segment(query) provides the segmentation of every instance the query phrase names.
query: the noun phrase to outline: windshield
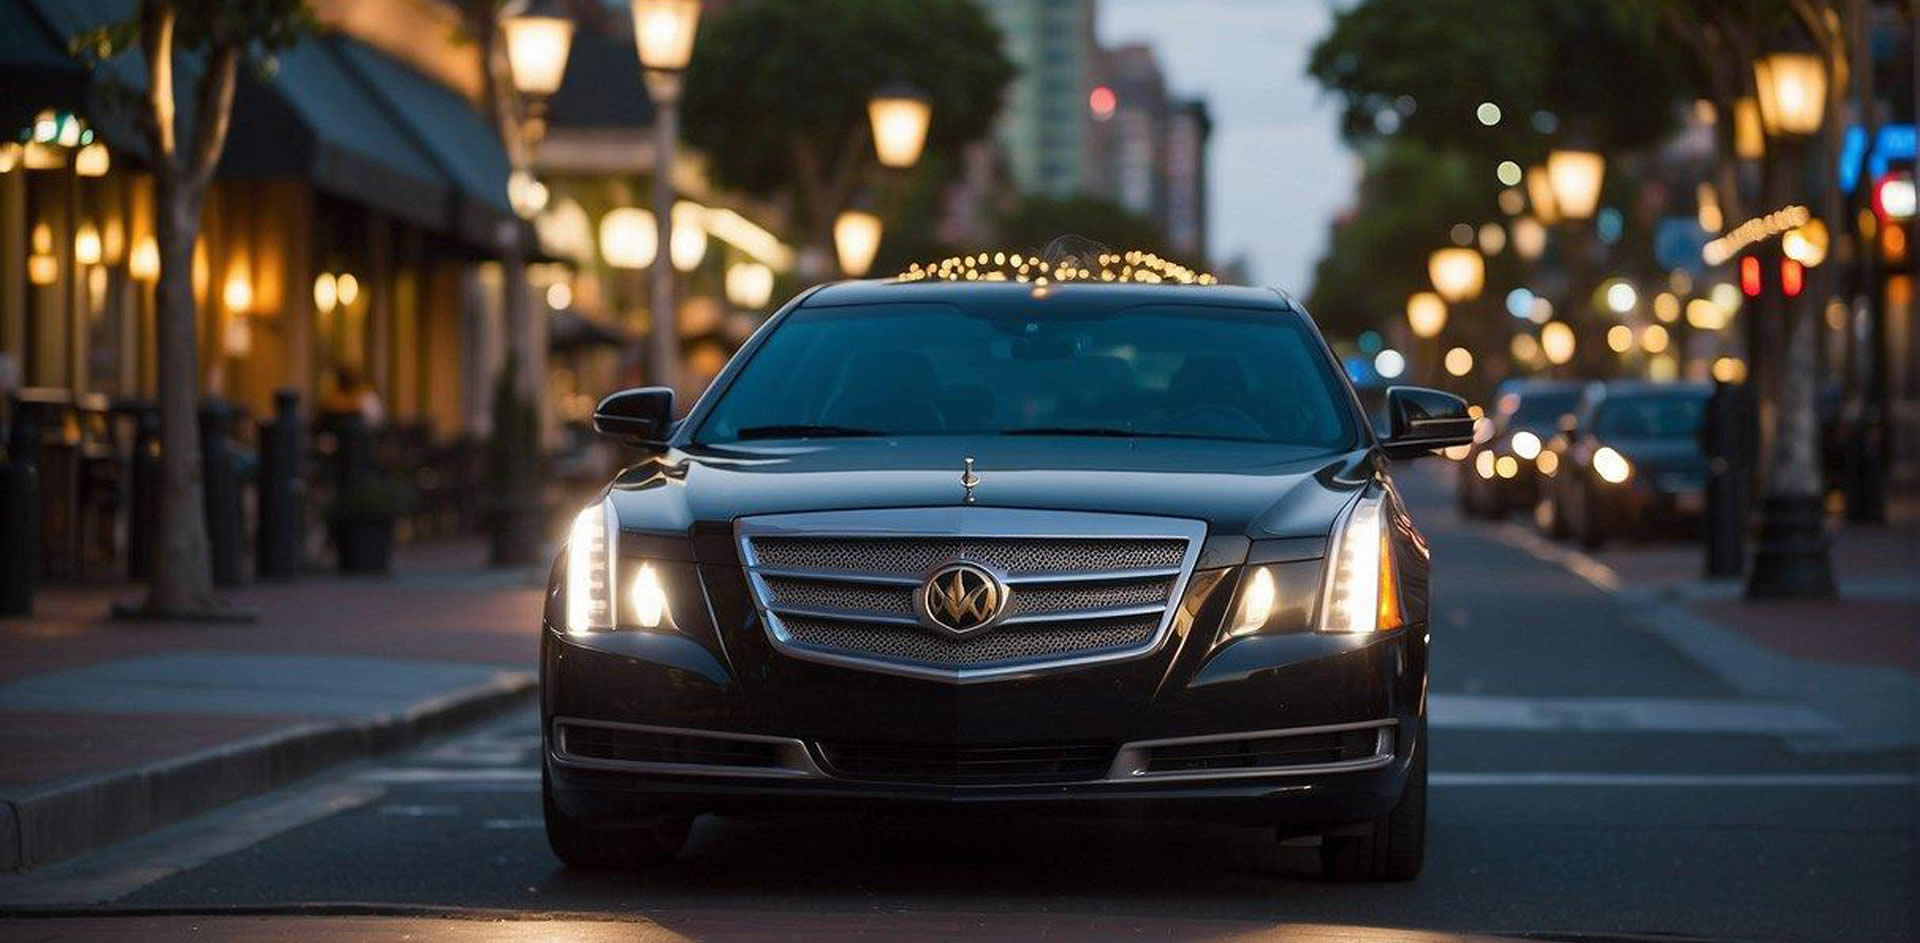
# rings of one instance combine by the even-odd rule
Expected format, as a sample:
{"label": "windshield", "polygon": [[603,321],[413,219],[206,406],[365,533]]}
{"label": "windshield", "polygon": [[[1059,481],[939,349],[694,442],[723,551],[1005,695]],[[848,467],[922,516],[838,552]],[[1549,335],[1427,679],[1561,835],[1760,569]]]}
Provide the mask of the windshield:
{"label": "windshield", "polygon": [[1595,422],[1595,433],[1602,438],[1629,439],[1687,439],[1697,436],[1705,410],[1705,398],[1696,396],[1678,396],[1669,394],[1629,396],[1610,398],[1603,403]]}
{"label": "windshield", "polygon": [[1521,395],[1509,422],[1513,427],[1529,427],[1550,426],[1557,422],[1561,416],[1573,411],[1578,399],[1578,391],[1567,391],[1535,392]]}
{"label": "windshield", "polygon": [[958,434],[1113,435],[1232,439],[1324,448],[1348,446],[1355,432],[1350,404],[1315,340],[1296,317],[1265,310],[1186,305],[1149,305],[1097,312],[974,312],[943,303],[796,309],[771,335],[724,393],[694,438],[702,444],[777,437]]}

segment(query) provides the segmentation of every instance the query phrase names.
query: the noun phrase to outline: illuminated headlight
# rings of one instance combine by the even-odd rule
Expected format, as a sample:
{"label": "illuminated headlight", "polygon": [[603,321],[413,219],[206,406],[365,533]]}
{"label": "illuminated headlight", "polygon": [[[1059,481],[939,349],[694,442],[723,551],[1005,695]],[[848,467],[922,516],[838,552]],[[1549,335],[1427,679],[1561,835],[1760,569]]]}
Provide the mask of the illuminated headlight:
{"label": "illuminated headlight", "polygon": [[614,597],[613,562],[617,549],[617,531],[615,513],[610,500],[587,506],[574,518],[569,535],[567,554],[566,627],[572,635],[613,628],[615,623],[612,601]]}
{"label": "illuminated headlight", "polygon": [[1536,467],[1541,474],[1547,477],[1553,477],[1557,472],[1560,459],[1556,453],[1549,451],[1543,451],[1535,461]]}
{"label": "illuminated headlight", "polygon": [[1626,481],[1632,473],[1632,466],[1625,457],[1611,447],[1601,446],[1592,456],[1591,463],[1593,470],[1606,482],[1617,484]]}
{"label": "illuminated headlight", "polygon": [[1319,629],[1329,632],[1368,632],[1397,628],[1404,624],[1382,497],[1363,498],[1350,513],[1336,534],[1329,561]]}
{"label": "illuminated headlight", "polygon": [[1500,478],[1513,478],[1518,474],[1519,468],[1518,462],[1511,454],[1497,458],[1495,465],[1496,472]]}
{"label": "illuminated headlight", "polygon": [[1537,457],[1541,452],[1542,444],[1538,436],[1532,432],[1523,430],[1512,435],[1509,442],[1511,451],[1522,460],[1531,460]]}
{"label": "illuminated headlight", "polygon": [[[652,562],[620,563],[618,553],[618,523],[610,501],[601,501],[582,510],[573,520],[567,548],[566,627],[570,634],[585,634],[626,625],[652,629],[673,625],[668,597],[659,569]],[[624,589],[625,612],[616,611],[614,603]]]}
{"label": "illuminated headlight", "polygon": [[1483,479],[1492,479],[1496,472],[1495,466],[1496,462],[1495,457],[1490,451],[1480,451],[1475,458],[1474,465],[1476,473]]}
{"label": "illuminated headlight", "polygon": [[1250,570],[1229,629],[1229,635],[1239,636],[1257,632],[1268,624],[1276,608],[1277,600],[1277,588],[1271,569],[1261,566]]}

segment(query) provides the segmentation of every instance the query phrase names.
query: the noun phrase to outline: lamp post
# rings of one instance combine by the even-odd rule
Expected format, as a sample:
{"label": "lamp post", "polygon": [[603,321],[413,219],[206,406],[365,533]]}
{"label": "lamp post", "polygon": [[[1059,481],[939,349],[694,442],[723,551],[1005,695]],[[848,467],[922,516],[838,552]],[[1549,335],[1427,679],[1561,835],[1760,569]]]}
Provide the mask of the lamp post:
{"label": "lamp post", "polygon": [[[1542,221],[1550,225],[1559,224],[1563,239],[1566,293],[1563,299],[1563,315],[1574,329],[1581,329],[1590,318],[1585,301],[1589,294],[1591,246],[1585,224],[1597,210],[1605,172],[1605,157],[1597,151],[1571,147],[1551,149],[1544,165],[1538,166],[1528,180],[1531,194],[1544,193],[1552,205],[1552,219],[1542,215]],[[1583,368],[1597,372],[1603,346],[1597,343],[1581,344]],[[1541,179],[1536,187],[1535,174]]]}
{"label": "lamp post", "polygon": [[675,163],[683,76],[691,57],[701,6],[700,0],[631,0],[631,10],[637,54],[644,69],[647,89],[654,106],[654,160],[651,201],[656,231],[656,245],[668,251],[655,251],[650,268],[650,319],[648,373],[652,384],[673,387],[678,381],[679,344],[675,310],[675,277],[672,263],[674,188],[671,174]]}
{"label": "lamp post", "polygon": [[[1775,305],[1786,331],[1778,371],[1777,429],[1772,439],[1755,553],[1745,592],[1751,598],[1831,597],[1836,591],[1824,528],[1823,488],[1815,408],[1816,352],[1812,317],[1798,290],[1781,277],[1801,264],[1785,257],[1777,243],[1760,250],[1762,271],[1774,290],[1760,296]],[[1809,51],[1785,50],[1765,53],[1753,65],[1758,110],[1768,138],[1769,199],[1783,201],[1792,195],[1788,188],[1800,180],[1807,139],[1821,129],[1826,105],[1826,68],[1820,56]]]}
{"label": "lamp post", "polygon": [[526,106],[524,133],[530,143],[537,142],[544,136],[546,100],[561,87],[574,30],[572,21],[562,16],[529,12],[503,17],[501,24],[513,83]]}

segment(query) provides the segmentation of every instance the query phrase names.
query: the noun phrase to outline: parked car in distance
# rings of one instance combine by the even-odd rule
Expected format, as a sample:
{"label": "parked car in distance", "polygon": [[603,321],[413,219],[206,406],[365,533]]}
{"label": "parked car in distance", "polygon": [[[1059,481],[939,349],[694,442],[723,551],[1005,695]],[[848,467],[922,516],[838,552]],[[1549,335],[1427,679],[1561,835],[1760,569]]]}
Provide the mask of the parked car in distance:
{"label": "parked car in distance", "polygon": [[1540,498],[1536,461],[1559,428],[1563,417],[1573,412],[1583,387],[1579,381],[1529,379],[1504,382],[1496,392],[1489,437],[1476,439],[1460,467],[1459,503],[1463,513],[1498,520],[1510,511],[1532,509]]}
{"label": "parked car in distance", "polygon": [[1536,460],[1545,504],[1537,518],[1552,537],[1575,537],[1583,547],[1596,548],[1613,538],[1642,538],[1663,530],[1695,535],[1704,512],[1707,465],[1700,434],[1712,385],[1704,383],[1652,383],[1639,380],[1590,384],[1581,395],[1571,418]]}

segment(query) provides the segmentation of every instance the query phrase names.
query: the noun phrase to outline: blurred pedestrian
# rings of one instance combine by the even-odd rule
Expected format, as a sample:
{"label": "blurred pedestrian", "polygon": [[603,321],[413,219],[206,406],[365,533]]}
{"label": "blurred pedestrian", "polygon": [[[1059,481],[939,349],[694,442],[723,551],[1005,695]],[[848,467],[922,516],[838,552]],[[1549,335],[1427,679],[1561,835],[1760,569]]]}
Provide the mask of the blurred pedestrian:
{"label": "blurred pedestrian", "polygon": [[342,366],[335,369],[333,388],[323,397],[321,412],[325,414],[357,414],[369,429],[380,427],[384,421],[384,405],[378,393],[356,368],[349,366]]}

